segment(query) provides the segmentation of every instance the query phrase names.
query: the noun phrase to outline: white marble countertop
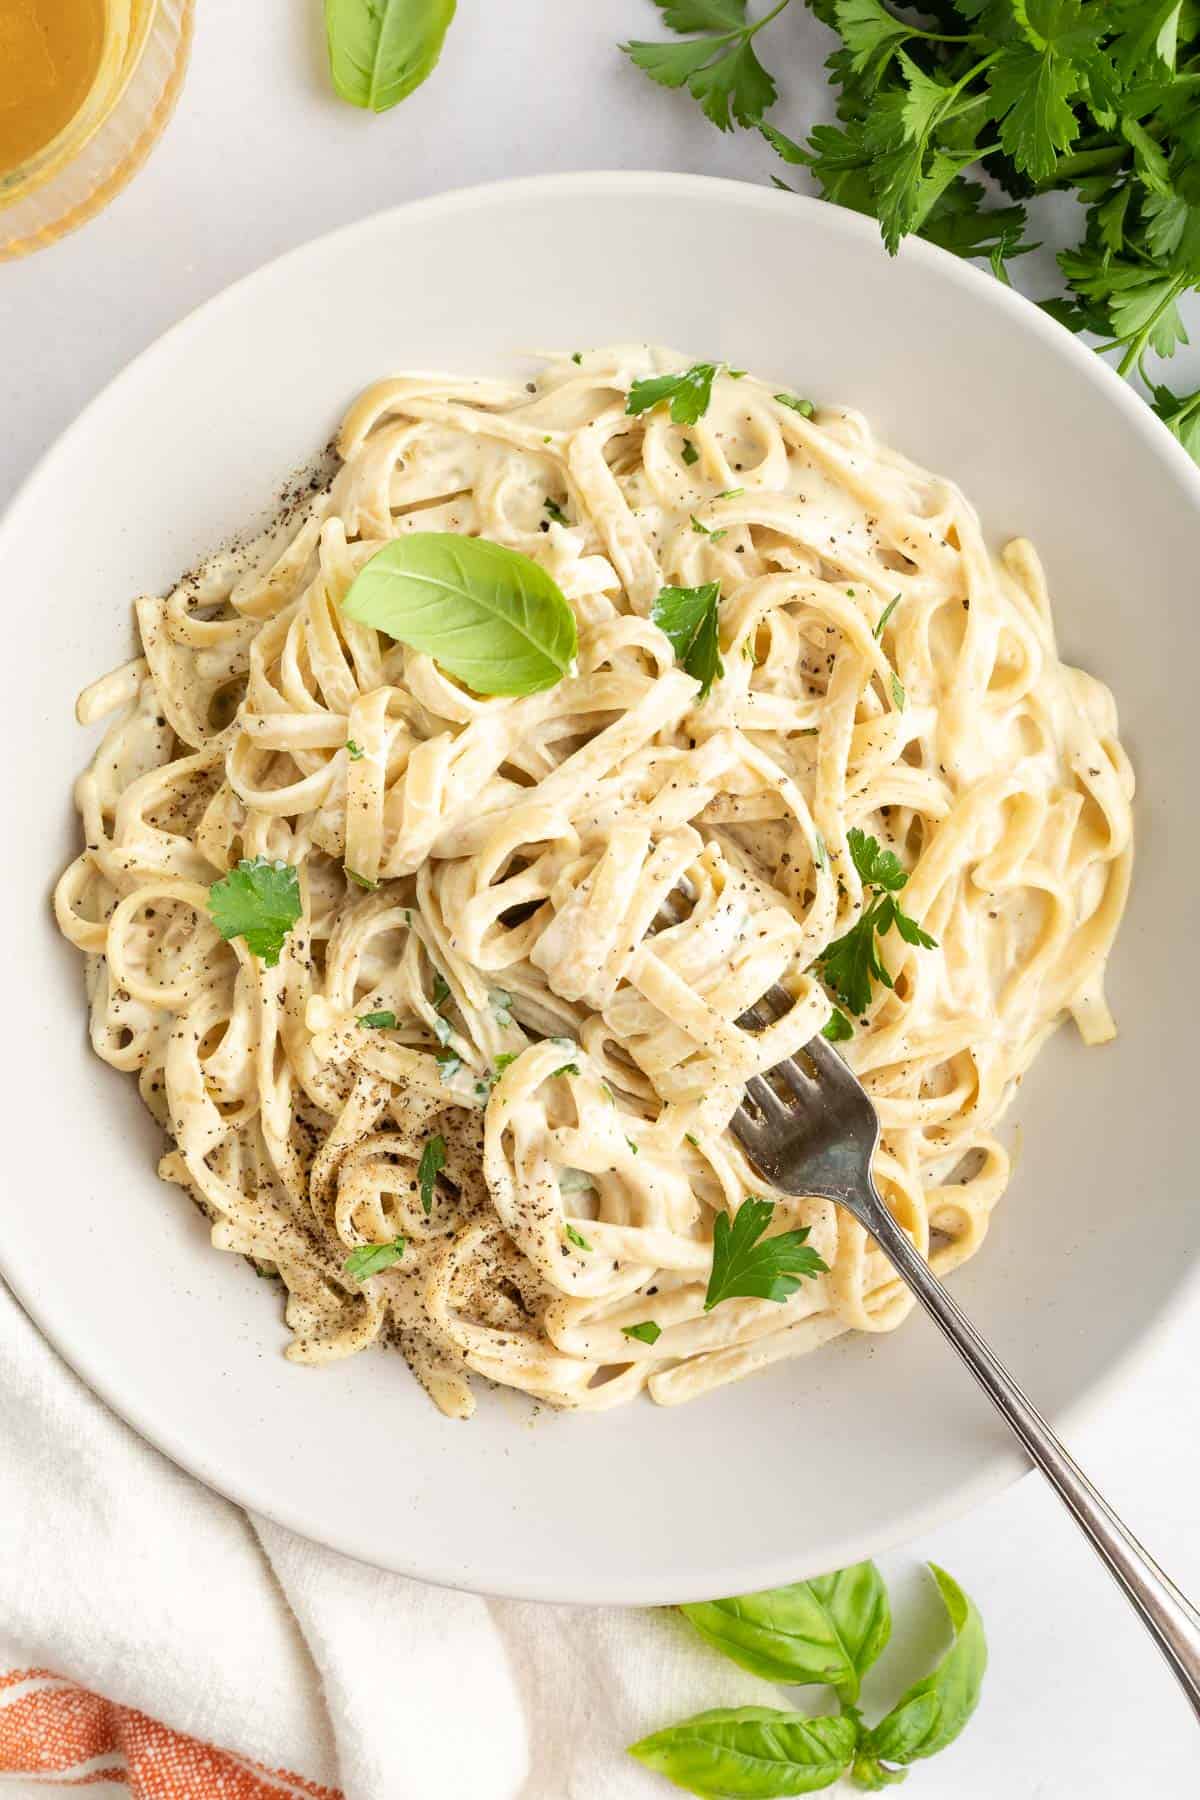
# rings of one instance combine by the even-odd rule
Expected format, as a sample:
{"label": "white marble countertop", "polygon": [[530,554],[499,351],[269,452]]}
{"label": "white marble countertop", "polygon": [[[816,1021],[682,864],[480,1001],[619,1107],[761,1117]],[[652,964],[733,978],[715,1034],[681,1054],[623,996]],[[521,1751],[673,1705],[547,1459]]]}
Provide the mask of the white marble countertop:
{"label": "white marble countertop", "polygon": [[[613,48],[628,35],[661,36],[648,0],[461,0],[438,75],[394,114],[375,120],[336,103],[327,87],[317,0],[202,0],[192,65],[178,113],[145,170],[106,213],[57,247],[0,270],[0,328],[7,351],[0,379],[0,506],[37,457],[105,381],[181,315],[274,255],[346,221],[406,199],[500,177],[551,170],[615,167],[678,169],[767,181],[774,159],[756,136],[721,137],[688,99],[653,89]],[[1200,1791],[1200,1736],[1157,1653],[1053,1497],[1032,1476],[998,1500],[886,1561],[901,1603],[909,1596],[932,1642],[937,1609],[917,1596],[916,1559],[931,1556],[954,1572],[979,1603],[991,1642],[991,1666],[980,1711],[952,1753],[913,1769],[909,1791],[928,1800],[1178,1800]],[[1094,1479],[1187,1591],[1200,1595],[1200,1462],[1195,1367],[1200,1301],[1173,1322],[1135,1378],[1119,1390],[1074,1446]],[[830,40],[798,1],[771,30],[769,63],[786,79],[777,122],[797,132],[828,106],[821,64]],[[1049,250],[1018,265],[1027,292],[1049,292]],[[1200,377],[1196,350],[1173,361],[1172,384],[1190,388]],[[1074,209],[1063,201],[1048,230],[1066,242]]]}

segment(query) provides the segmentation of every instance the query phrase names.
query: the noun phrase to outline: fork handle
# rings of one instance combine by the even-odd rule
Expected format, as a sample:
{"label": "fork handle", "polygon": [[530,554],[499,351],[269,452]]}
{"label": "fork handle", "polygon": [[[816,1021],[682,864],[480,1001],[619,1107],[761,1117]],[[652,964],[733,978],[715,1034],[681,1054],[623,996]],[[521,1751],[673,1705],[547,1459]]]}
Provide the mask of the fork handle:
{"label": "fork handle", "polygon": [[870,1233],[978,1381],[1038,1467],[1048,1479],[1134,1607],[1172,1669],[1200,1721],[1200,1614],[1143,1548],[1087,1478],[1061,1442],[958,1305],[877,1196]]}

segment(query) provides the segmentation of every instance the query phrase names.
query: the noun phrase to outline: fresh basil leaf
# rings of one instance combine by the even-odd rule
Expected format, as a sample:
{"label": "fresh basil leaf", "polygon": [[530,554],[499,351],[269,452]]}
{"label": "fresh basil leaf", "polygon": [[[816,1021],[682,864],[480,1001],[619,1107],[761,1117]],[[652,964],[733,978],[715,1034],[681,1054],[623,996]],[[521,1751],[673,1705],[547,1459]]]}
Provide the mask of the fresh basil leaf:
{"label": "fresh basil leaf", "polygon": [[864,1747],[868,1755],[882,1762],[903,1765],[937,1754],[959,1735],[977,1706],[987,1665],[987,1648],[982,1622],[973,1603],[945,1571],[930,1562],[929,1567],[944,1601],[955,1636],[953,1644],[933,1671],[907,1691],[890,1713],[867,1734]]}
{"label": "fresh basil leaf", "polygon": [[440,1133],[428,1139],[424,1146],[418,1168],[418,1178],[420,1197],[423,1211],[427,1217],[431,1213],[437,1174],[444,1168],[446,1160],[446,1142]]}
{"label": "fresh basil leaf", "polygon": [[392,1011],[386,1009],[358,1016],[357,1023],[361,1026],[378,1029],[394,1029],[397,1023],[396,1014]]}
{"label": "fresh basil leaf", "polygon": [[364,1244],[351,1251],[344,1264],[344,1272],[357,1281],[361,1282],[394,1264],[401,1258],[406,1247],[406,1239],[398,1234],[391,1242],[380,1244]]}
{"label": "fresh basil leaf", "polygon": [[877,1567],[869,1560],[835,1573],[774,1589],[718,1601],[684,1606],[680,1608],[708,1643],[740,1666],[770,1681],[797,1685],[824,1684],[834,1688],[843,1704],[852,1705],[859,1697],[861,1677],[888,1644],[891,1622],[887,1591]]}
{"label": "fresh basil leaf", "polygon": [[651,1346],[655,1344],[661,1335],[661,1328],[655,1321],[645,1321],[622,1328],[623,1335]]}
{"label": "fresh basil leaf", "polygon": [[528,557],[489,540],[452,533],[420,532],[398,537],[375,554],[358,573],[342,603],[343,614],[433,657],[439,666],[481,695],[529,695],[553,686],[563,677],[577,652],[576,620],[566,599],[548,573]]}
{"label": "fresh basil leaf", "polygon": [[775,1211],[774,1201],[750,1197],[742,1202],[732,1222],[723,1210],[715,1217],[712,1266],[704,1304],[706,1313],[724,1301],[739,1297],[758,1297],[781,1303],[800,1287],[802,1278],[828,1272],[828,1265],[806,1242],[811,1230],[806,1227],[763,1238]]}
{"label": "fresh basil leaf", "polygon": [[455,13],[456,0],[325,0],[325,17],[331,75],[337,94],[353,105],[379,113],[389,109],[417,88],[436,67],[447,31]]}
{"label": "fresh basil leaf", "polygon": [[211,885],[206,905],[222,939],[242,938],[252,953],[271,968],[278,964],[283,943],[302,912],[298,870],[293,865],[260,857],[241,861],[226,876]]}
{"label": "fresh basil leaf", "polygon": [[832,1785],[852,1762],[858,1733],[854,1721],[846,1716],[813,1718],[763,1707],[713,1709],[652,1735],[629,1747],[628,1753],[687,1792],[727,1800],[761,1800],[809,1793]]}

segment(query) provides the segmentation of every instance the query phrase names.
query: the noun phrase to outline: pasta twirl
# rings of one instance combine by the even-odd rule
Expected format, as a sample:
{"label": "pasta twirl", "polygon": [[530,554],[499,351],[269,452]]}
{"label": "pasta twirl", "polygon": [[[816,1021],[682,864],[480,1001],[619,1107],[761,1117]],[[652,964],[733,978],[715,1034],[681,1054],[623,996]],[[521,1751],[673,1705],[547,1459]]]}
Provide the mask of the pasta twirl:
{"label": "pasta twirl", "polygon": [[[830,1269],[782,1302],[739,1298],[704,1311],[715,1217],[764,1189],[726,1128],[744,1080],[799,1048],[831,1015],[817,959],[865,905],[847,834],[868,831],[910,872],[903,900],[937,948],[880,937],[887,975],[843,1050],[879,1107],[878,1182],[901,1223],[943,1272],[976,1252],[1010,1170],[994,1128],[1040,1046],[1066,1013],[1091,1044],[1112,1035],[1102,976],[1130,880],[1132,779],[1108,689],[1058,660],[1044,575],[1026,542],[992,558],[963,496],[878,443],[862,417],[831,407],[810,418],[756,380],[718,375],[704,416],[681,427],[665,408],[627,415],[630,382],[679,362],[637,346],[551,361],[534,385],[415,374],[378,383],[348,413],[330,486],[247,552],[217,557],[167,597],[138,601],[143,655],[86,691],[78,714],[109,726],[76,794],[87,843],[55,894],[61,929],[86,955],[92,1045],[129,1072],[172,1141],[160,1173],[190,1190],[212,1222],[213,1243],[283,1278],[295,1360],[319,1362],[392,1340],[445,1413],[469,1416],[471,1371],[562,1406],[604,1408],[642,1391],[673,1404],[850,1330],[889,1331],[910,1303],[859,1226],[824,1200],[778,1200],[779,1223],[805,1226]],[[538,560],[572,604],[579,659],[558,685],[521,699],[475,696],[423,656],[342,615],[353,576],[385,541],[412,530],[481,534]],[[242,857],[295,864],[302,908],[275,968],[216,933],[207,891]],[[661,588],[719,582],[722,673],[705,699],[651,615]],[[777,980],[795,995],[793,1011],[758,1035],[736,1021]],[[354,1248],[404,1239],[399,1259],[360,1282],[344,1266]],[[446,1157],[422,1194],[418,1164],[434,1136]]]}

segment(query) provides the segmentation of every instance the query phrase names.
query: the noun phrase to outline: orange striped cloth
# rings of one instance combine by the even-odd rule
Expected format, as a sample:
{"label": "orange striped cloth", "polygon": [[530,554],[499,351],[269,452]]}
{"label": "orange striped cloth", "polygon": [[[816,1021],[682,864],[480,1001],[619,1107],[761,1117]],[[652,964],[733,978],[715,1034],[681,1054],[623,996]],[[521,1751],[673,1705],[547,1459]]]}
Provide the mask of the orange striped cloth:
{"label": "orange striped cloth", "polygon": [[0,1675],[0,1779],[23,1776],[49,1791],[113,1784],[127,1786],[132,1800],[343,1800],[341,1792],[285,1770],[273,1770],[169,1729],[139,1711],[115,1704],[40,1669],[16,1669]]}

